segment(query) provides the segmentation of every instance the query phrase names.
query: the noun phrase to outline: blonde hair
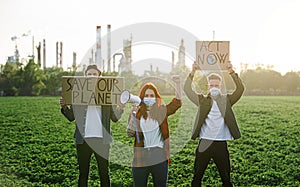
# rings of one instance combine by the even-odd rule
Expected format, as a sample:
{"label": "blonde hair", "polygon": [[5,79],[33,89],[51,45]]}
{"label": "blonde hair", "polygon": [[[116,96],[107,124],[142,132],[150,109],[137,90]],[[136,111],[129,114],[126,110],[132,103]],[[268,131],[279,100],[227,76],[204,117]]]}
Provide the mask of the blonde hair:
{"label": "blonde hair", "polygon": [[222,78],[219,74],[215,73],[212,73],[208,75],[207,79],[208,83],[210,80],[220,80],[218,81],[222,82]]}

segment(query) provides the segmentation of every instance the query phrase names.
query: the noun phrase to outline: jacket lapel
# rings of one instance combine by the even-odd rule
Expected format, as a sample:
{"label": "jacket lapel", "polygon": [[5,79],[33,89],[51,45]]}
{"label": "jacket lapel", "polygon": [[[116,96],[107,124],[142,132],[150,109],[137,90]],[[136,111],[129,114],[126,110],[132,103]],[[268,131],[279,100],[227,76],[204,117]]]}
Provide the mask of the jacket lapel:
{"label": "jacket lapel", "polygon": [[221,95],[217,96],[215,100],[216,100],[218,107],[223,117],[225,117],[226,109],[227,99],[226,95]]}

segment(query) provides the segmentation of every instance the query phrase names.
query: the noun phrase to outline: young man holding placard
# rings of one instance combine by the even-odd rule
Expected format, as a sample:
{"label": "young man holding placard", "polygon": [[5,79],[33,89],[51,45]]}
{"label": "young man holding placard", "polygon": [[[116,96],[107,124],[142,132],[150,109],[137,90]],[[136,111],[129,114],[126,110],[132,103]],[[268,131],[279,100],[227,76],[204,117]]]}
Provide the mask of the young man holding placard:
{"label": "young man holding placard", "polygon": [[244,90],[244,86],[241,80],[232,68],[230,63],[227,64],[228,71],[234,81],[236,88],[233,93],[223,94],[221,93],[222,77],[215,73],[209,74],[207,79],[209,92],[207,96],[200,93],[195,93],[191,86],[196,70],[200,70],[200,65],[194,62],[193,69],[185,81],[184,90],[188,98],[198,107],[198,111],[194,125],[192,135],[192,139],[200,138],[200,140],[196,151],[196,155],[194,163],[194,174],[192,182],[192,187],[197,187],[201,186],[202,178],[210,160],[213,159],[217,167],[222,180],[223,186],[232,186],[230,174],[230,164],[229,153],[227,145],[227,140],[240,139],[241,135],[232,108],[233,105],[239,100],[242,95]]}
{"label": "young man holding placard", "polygon": [[[84,105],[74,104],[68,107],[64,98],[61,98],[60,101],[61,109],[61,113],[70,121],[76,120],[76,128],[74,136],[76,144],[78,165],[79,165],[79,173],[78,186],[87,186],[88,182],[89,169],[91,156],[94,153],[98,166],[98,171],[100,178],[101,186],[110,187],[109,166],[109,154],[110,144],[112,140],[110,129],[110,120],[116,122],[120,119],[123,112],[123,106],[121,105],[118,106],[114,105],[103,105],[99,106],[93,105]],[[96,65],[89,65],[85,71],[85,75],[92,78],[101,76],[101,72]]]}

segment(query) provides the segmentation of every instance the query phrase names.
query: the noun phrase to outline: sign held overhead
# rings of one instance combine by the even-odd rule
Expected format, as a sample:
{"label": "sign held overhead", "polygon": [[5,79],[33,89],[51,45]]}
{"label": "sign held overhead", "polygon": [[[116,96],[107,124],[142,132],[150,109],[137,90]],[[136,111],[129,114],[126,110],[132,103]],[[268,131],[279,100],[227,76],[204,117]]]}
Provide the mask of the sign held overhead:
{"label": "sign held overhead", "polygon": [[227,68],[226,64],[229,60],[230,42],[228,41],[196,41],[196,63],[198,63],[199,64],[201,69],[204,70],[227,70]]}

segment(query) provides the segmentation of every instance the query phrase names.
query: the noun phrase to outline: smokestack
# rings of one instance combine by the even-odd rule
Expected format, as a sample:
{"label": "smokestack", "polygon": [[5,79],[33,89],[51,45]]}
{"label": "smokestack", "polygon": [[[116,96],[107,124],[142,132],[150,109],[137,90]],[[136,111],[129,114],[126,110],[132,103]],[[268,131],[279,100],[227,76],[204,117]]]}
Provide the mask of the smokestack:
{"label": "smokestack", "polygon": [[96,45],[95,64],[99,66],[98,67],[100,68],[101,71],[103,65],[102,64],[101,49],[101,26],[97,26],[96,29]]}
{"label": "smokestack", "polygon": [[94,49],[92,47],[91,52],[91,57],[89,61],[89,64],[93,64],[94,62]]}
{"label": "smokestack", "polygon": [[34,50],[34,36],[32,36],[32,55],[33,61],[35,59]]}
{"label": "smokestack", "polygon": [[111,65],[110,60],[111,56],[110,58],[111,54],[111,26],[109,23],[107,26],[107,51],[108,49],[107,54],[107,71],[110,72],[111,72]]}
{"label": "smokestack", "polygon": [[63,44],[64,43],[60,42],[60,66],[62,69],[62,63],[63,63],[62,59],[63,49]]}
{"label": "smokestack", "polygon": [[59,47],[57,46],[59,46],[57,41],[56,44],[56,67],[58,67],[59,57]]}
{"label": "smokestack", "polygon": [[43,40],[43,67],[45,70],[46,66],[46,43],[44,38]]}
{"label": "smokestack", "polygon": [[172,52],[172,70],[173,70],[175,62],[175,55],[173,50]]}
{"label": "smokestack", "polygon": [[41,42],[38,43],[40,44],[36,47],[37,49],[37,61],[40,68],[41,68]]}
{"label": "smokestack", "polygon": [[73,70],[76,71],[76,54],[77,53],[73,52],[73,63],[72,67],[73,65]]}

